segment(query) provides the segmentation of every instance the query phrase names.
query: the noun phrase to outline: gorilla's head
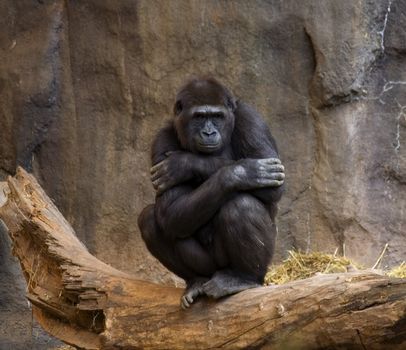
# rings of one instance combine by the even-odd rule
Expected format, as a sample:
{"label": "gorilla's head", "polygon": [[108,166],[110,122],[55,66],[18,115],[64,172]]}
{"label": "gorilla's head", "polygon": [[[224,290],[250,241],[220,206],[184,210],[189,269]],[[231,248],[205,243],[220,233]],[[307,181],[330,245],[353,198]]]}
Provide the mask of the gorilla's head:
{"label": "gorilla's head", "polygon": [[205,153],[207,154],[220,152],[224,147],[230,143],[231,137],[234,127],[234,111],[236,107],[235,97],[223,86],[213,78],[197,78],[190,81],[180,89],[177,95],[174,110],[175,126],[178,138],[181,144],[184,149],[195,153]]}

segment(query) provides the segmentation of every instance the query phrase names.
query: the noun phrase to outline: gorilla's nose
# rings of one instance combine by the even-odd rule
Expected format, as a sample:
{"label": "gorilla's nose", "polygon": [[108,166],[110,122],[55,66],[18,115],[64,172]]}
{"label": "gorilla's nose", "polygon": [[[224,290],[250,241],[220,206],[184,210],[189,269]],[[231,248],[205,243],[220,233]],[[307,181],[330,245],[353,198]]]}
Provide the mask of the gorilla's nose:
{"label": "gorilla's nose", "polygon": [[203,133],[204,135],[209,137],[217,133],[216,132],[215,130],[204,130]]}

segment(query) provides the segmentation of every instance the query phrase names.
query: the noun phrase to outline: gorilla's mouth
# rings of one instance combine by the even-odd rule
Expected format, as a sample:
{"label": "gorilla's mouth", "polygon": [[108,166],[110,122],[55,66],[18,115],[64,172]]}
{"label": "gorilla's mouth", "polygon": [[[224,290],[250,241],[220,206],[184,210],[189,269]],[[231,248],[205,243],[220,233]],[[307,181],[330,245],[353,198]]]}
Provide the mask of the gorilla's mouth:
{"label": "gorilla's mouth", "polygon": [[198,142],[197,145],[198,150],[204,152],[212,152],[220,148],[221,144],[220,142],[214,143],[202,143]]}

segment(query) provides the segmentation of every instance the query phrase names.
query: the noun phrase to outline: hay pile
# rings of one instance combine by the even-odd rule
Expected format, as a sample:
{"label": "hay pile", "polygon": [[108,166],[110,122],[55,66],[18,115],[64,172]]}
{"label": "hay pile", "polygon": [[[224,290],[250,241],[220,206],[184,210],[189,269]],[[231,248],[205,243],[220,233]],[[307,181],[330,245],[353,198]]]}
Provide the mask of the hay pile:
{"label": "hay pile", "polygon": [[[315,252],[307,254],[295,251],[289,251],[289,256],[282,264],[272,266],[266,275],[264,282],[266,285],[273,284],[283,284],[291,281],[308,278],[320,273],[341,273],[363,268],[362,266],[345,257],[329,254],[319,252]],[[385,273],[391,277],[402,278],[406,278],[406,262],[403,262],[402,264]],[[383,254],[381,254],[373,268],[376,268],[378,264],[382,260]]]}
{"label": "hay pile", "polygon": [[406,263],[404,260],[399,266],[392,269],[392,270],[387,273],[389,275],[387,276],[398,278],[406,278]]}
{"label": "hay pile", "polygon": [[350,269],[353,269],[355,264],[347,258],[339,256],[317,252],[307,254],[295,251],[289,251],[289,256],[282,264],[271,267],[265,277],[265,284],[283,284],[291,281],[308,278],[313,276],[317,273],[335,273],[346,272]]}

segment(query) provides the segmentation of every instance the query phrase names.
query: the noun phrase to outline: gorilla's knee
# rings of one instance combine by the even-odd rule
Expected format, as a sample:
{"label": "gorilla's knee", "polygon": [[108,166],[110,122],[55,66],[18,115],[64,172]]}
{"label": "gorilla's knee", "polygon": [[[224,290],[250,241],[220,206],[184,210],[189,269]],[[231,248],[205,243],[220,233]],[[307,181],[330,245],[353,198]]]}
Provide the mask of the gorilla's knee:
{"label": "gorilla's knee", "polygon": [[220,210],[218,215],[218,219],[222,222],[229,224],[235,223],[240,224],[245,220],[255,220],[258,218],[268,217],[267,211],[263,203],[253,196],[248,194],[239,194],[225,203]]}
{"label": "gorilla's knee", "polygon": [[147,245],[152,242],[157,241],[157,226],[155,218],[155,210],[154,205],[149,205],[142,211],[138,218],[138,225],[141,232],[142,238]]}

